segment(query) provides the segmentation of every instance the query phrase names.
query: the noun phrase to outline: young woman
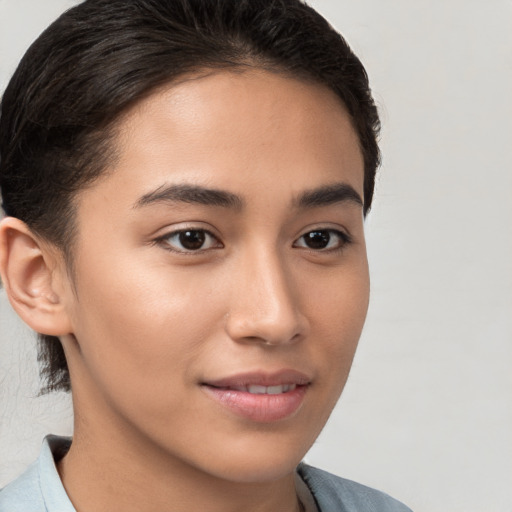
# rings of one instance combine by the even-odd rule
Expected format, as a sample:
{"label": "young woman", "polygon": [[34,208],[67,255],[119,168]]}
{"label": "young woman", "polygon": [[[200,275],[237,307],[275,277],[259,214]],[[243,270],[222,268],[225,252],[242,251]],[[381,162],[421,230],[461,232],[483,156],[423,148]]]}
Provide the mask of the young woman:
{"label": "young woman", "polygon": [[363,222],[371,204],[379,153],[376,141],[380,125],[363,66],[341,38],[317,12],[298,0],[88,0],[64,14],[43,33],[26,54],[3,96],[0,130],[0,181],[5,217],[0,225],[0,271],[9,299],[20,317],[40,335],[46,390],[71,389],[75,416],[74,440],[48,436],[38,461],[0,493],[0,512],[216,511],[409,511],[389,496],[300,463],[323,427],[344,387],[367,311],[369,284]]}

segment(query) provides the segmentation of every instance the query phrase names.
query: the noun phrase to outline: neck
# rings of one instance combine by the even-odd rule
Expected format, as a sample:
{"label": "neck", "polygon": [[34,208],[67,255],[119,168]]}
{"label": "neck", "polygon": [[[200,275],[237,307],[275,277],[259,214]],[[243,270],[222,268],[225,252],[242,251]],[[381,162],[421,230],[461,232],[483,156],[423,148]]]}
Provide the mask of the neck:
{"label": "neck", "polygon": [[57,466],[65,488],[77,512],[109,512],[113,510],[128,512],[188,512],[192,510],[214,512],[233,512],[243,510],[247,512],[297,512],[301,510],[295,490],[295,476],[293,472],[276,480],[252,482],[235,482],[209,474],[181,460],[177,460],[157,447],[132,438],[126,432],[106,435],[104,430],[98,435],[84,431],[83,426],[76,424],[74,439],[69,452]]}

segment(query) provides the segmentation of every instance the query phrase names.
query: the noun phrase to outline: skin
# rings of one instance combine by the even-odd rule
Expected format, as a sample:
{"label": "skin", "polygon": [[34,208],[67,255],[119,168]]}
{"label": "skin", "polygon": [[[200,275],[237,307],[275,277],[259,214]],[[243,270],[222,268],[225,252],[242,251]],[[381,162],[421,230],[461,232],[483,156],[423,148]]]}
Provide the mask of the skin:
{"label": "skin", "polygon": [[[361,204],[345,196],[318,204],[298,204],[305,193],[337,184],[363,195],[363,158],[348,113],[334,93],[324,87],[264,71],[208,73],[159,90],[132,108],[119,122],[117,141],[118,158],[107,174],[76,197],[78,235],[71,278],[58,251],[46,245],[16,219],[4,219],[0,231],[2,276],[14,307],[34,329],[61,337],[71,373],[75,414],[75,442],[58,467],[65,487],[77,511],[292,511],[297,510],[293,471],[323,428],[345,385],[368,307],[369,283]],[[285,369],[295,370],[308,377],[305,395],[296,412],[278,421],[260,422],[236,414],[206,394],[202,383],[245,372],[272,373]],[[176,185],[199,186],[236,195],[235,205],[215,205],[155,197],[166,187]],[[175,232],[186,229],[210,233],[199,250],[186,250]],[[328,248],[308,247],[304,235],[321,229]]]}

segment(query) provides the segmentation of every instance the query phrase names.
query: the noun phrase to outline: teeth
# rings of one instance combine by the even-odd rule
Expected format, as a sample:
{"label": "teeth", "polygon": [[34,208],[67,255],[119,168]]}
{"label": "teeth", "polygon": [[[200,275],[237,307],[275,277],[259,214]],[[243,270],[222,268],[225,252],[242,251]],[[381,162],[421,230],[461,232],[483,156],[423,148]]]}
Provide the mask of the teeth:
{"label": "teeth", "polygon": [[231,389],[236,391],[240,391],[247,392],[247,386],[233,386],[228,389]]}
{"label": "teeth", "polygon": [[266,394],[273,395],[280,394],[292,391],[296,388],[296,384],[288,384],[286,385],[267,386],[257,385],[250,385],[243,388],[232,388],[241,391],[246,391],[252,394]]}
{"label": "teeth", "polygon": [[249,385],[247,388],[248,392],[252,394],[267,394],[267,388],[266,386],[256,385]]}

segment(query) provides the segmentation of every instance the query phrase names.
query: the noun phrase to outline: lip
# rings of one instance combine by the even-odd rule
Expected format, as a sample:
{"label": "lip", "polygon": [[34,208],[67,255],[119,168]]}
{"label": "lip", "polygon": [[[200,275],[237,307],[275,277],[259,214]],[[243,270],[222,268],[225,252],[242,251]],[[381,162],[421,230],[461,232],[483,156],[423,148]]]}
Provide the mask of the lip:
{"label": "lip", "polygon": [[289,384],[293,384],[300,386],[309,384],[311,379],[305,373],[290,369],[284,369],[272,373],[268,372],[259,371],[234,375],[212,380],[206,380],[203,384],[214,387],[221,388],[239,387],[251,385],[273,386]]}
{"label": "lip", "polygon": [[[240,417],[259,423],[269,423],[283,420],[292,416],[299,410],[302,405],[311,381],[306,374],[293,370],[282,370],[274,373],[258,372],[240,374],[204,382],[201,386],[205,393],[216,402],[229,411]],[[255,394],[235,388],[242,388],[249,386],[293,386],[291,390],[275,394]]]}

